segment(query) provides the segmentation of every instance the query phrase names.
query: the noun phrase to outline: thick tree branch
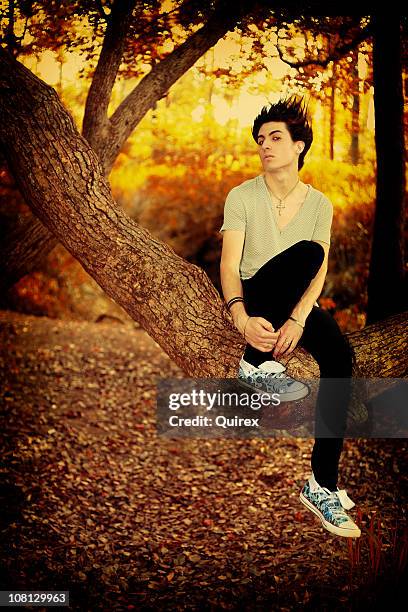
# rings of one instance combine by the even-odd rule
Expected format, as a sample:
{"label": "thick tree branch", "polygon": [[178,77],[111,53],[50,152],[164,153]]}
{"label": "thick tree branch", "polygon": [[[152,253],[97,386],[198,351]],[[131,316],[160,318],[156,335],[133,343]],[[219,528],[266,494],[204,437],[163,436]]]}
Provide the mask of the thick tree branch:
{"label": "thick tree branch", "polygon": [[109,17],[107,21],[107,26],[99,59],[88,94],[85,107],[83,126],[83,135],[97,152],[101,146],[100,138],[109,133],[108,106],[119,67],[122,60],[123,52],[136,0],[115,0]]}
{"label": "thick tree branch", "polygon": [[98,9],[100,15],[102,19],[106,20],[110,14],[105,11],[103,4],[101,0],[95,0],[95,3]]}

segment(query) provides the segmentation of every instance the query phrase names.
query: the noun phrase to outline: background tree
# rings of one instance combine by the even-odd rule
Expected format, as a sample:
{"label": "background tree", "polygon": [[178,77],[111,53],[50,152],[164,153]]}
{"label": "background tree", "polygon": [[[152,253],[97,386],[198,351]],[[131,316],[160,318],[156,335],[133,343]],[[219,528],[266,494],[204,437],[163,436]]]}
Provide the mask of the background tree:
{"label": "background tree", "polygon": [[352,109],[351,132],[350,155],[351,163],[356,166],[359,162],[360,152],[360,83],[361,83],[359,75],[358,64],[358,53],[355,49],[351,54],[352,64],[351,76],[352,94]]}
{"label": "background tree", "polygon": [[374,30],[373,45],[374,98],[375,103],[377,167],[377,190],[376,213],[374,222],[368,290],[367,322],[372,322],[408,308],[408,296],[404,258],[404,232],[406,183],[405,172],[404,119],[403,107],[400,22],[398,15],[388,13],[379,19],[377,15],[373,19]]}

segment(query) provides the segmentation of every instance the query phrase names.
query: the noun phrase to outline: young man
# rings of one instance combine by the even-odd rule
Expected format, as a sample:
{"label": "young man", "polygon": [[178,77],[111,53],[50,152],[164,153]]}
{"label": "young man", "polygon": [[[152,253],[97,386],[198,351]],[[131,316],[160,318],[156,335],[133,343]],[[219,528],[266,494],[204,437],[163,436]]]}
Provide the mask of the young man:
{"label": "young man", "polygon": [[263,169],[263,173],[231,189],[225,202],[224,221],[220,231],[224,232],[220,269],[223,294],[236,326],[247,342],[239,367],[238,377],[242,383],[258,391],[278,393],[282,402],[300,399],[309,393],[307,386],[287,376],[279,357],[288,355],[298,346],[304,347],[318,361],[321,377],[316,408],[316,436],[311,459],[312,474],[300,493],[301,502],[319,517],[324,527],[332,533],[348,537],[359,537],[361,532],[345,511],[356,505],[337,486],[339,458],[341,454],[351,387],[352,359],[350,347],[331,314],[321,309],[316,301],[321,293],[327,272],[333,207],[329,199],[314,187],[301,181],[298,175],[313,139],[312,130],[302,100],[292,97],[263,108],[254,121],[252,133],[257,146]]}

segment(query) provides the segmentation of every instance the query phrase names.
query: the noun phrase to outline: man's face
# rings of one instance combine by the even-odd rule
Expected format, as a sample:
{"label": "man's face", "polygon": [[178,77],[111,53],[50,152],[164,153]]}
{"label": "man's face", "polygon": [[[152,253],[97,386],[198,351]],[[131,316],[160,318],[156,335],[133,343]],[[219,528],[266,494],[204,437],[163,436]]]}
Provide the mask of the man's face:
{"label": "man's face", "polygon": [[299,151],[303,149],[304,143],[299,141],[294,143],[284,122],[272,122],[263,123],[259,131],[257,140],[258,144],[258,150],[264,171],[268,171],[294,166],[297,170]]}

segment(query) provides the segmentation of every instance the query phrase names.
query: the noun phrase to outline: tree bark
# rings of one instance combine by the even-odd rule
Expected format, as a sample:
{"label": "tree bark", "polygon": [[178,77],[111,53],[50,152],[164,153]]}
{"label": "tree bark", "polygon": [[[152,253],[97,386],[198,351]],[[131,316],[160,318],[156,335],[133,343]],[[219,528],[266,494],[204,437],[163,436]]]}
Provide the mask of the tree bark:
{"label": "tree bark", "polygon": [[[149,232],[129,218],[113,199],[98,158],[87,142],[77,131],[71,117],[61,104],[54,90],[0,49],[0,144],[22,194],[30,204],[34,213],[107,293],[136,320],[188,376],[200,378],[211,377],[218,378],[235,377],[239,360],[244,348],[243,339],[235,329],[219,295],[203,270],[177,256],[171,248],[152,237]],[[406,376],[407,337],[404,331],[408,315],[399,316],[349,337],[356,350],[358,375],[373,376],[386,363],[386,375]],[[305,376],[318,376],[317,363],[302,349],[298,349],[287,360],[289,373]],[[361,333],[372,352],[367,353],[360,343]]]}
{"label": "tree bark", "polygon": [[114,0],[110,13],[99,59],[88,93],[85,108],[82,133],[100,157],[109,141],[110,123],[108,116],[108,108],[113,88],[122,59],[123,53],[136,0]]}
{"label": "tree bark", "polygon": [[[108,176],[116,158],[127,139],[144,116],[168,90],[198,59],[233,27],[241,16],[255,9],[255,4],[249,0],[240,0],[232,11],[226,0],[219,0],[216,9],[206,25],[192,35],[162,61],[154,66],[152,70],[135,88],[120,105],[109,119],[107,115],[107,110],[113,87],[123,54],[123,49],[135,0],[115,1],[111,12],[101,53],[87,99],[83,124],[83,134],[98,155],[102,165],[104,175]],[[5,290],[27,273],[56,246],[58,241],[49,233],[46,227],[41,228],[38,220],[32,217],[31,223],[27,220],[24,233],[18,233],[21,244],[15,244],[13,234],[2,247],[0,251],[0,262],[9,261],[6,268],[0,264],[0,288]],[[26,257],[26,249],[25,245],[30,245]],[[37,258],[35,254],[35,244],[38,250]]]}
{"label": "tree bark", "polygon": [[0,294],[4,295],[4,290],[13,285],[24,276],[39,266],[51,250],[55,247],[58,242],[54,236],[49,231],[38,219],[31,215],[17,225],[11,233],[7,236],[7,240],[2,246],[0,253],[0,260],[2,263],[2,273],[0,279]]}
{"label": "tree bark", "polygon": [[380,16],[373,16],[373,63],[375,119],[375,135],[377,159],[376,210],[374,223],[368,284],[367,323],[372,323],[407,309],[407,290],[404,272],[404,231],[405,185],[403,106],[400,31],[400,21],[398,16],[391,12]]}

